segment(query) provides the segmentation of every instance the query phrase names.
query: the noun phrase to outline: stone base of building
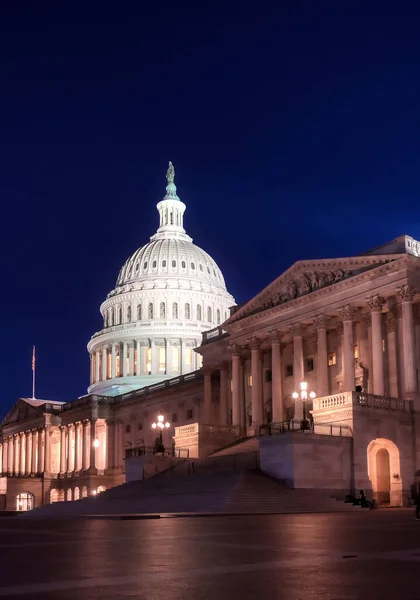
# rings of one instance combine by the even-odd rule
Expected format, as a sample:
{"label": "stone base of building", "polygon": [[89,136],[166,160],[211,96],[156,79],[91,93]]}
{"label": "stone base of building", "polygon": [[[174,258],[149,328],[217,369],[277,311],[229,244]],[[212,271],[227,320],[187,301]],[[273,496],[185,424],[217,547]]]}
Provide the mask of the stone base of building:
{"label": "stone base of building", "polygon": [[196,423],[175,428],[174,443],[175,441],[175,451],[185,458],[203,458],[216,451],[236,441],[246,434],[238,427],[228,426],[206,425]]}

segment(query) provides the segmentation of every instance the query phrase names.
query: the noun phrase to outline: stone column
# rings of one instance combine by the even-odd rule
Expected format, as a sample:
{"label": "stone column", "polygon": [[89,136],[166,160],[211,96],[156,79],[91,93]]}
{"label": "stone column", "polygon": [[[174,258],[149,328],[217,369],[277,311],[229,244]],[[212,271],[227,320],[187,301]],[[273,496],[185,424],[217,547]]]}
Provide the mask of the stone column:
{"label": "stone column", "polygon": [[114,455],[113,464],[117,469],[120,465],[120,421],[116,420],[114,427]]}
{"label": "stone column", "polygon": [[67,427],[67,464],[66,468],[67,472],[71,472],[73,470],[72,467],[73,460],[72,459],[72,430],[73,426],[74,425],[70,424]]}
{"label": "stone column", "polygon": [[107,378],[107,348],[106,346],[102,348],[102,379],[104,382]]}
{"label": "stone column", "polygon": [[95,376],[94,367],[94,359],[92,354],[90,354],[90,384],[92,384],[96,381],[94,381]]}
{"label": "stone column", "polygon": [[129,375],[132,376],[135,374],[134,371],[134,342],[130,342],[128,348],[129,346]]}
{"label": "stone column", "polygon": [[87,470],[88,442],[88,437],[87,435],[89,423],[88,421],[83,421],[82,426],[83,431],[82,444],[82,470],[85,471]]}
{"label": "stone column", "polygon": [[398,398],[398,359],[396,339],[396,318],[391,312],[387,314],[388,318],[386,322],[387,340],[388,366],[388,377],[389,395],[394,398]]}
{"label": "stone column", "polygon": [[75,435],[75,442],[74,463],[74,469],[72,469],[76,472],[80,471],[80,423],[75,423],[74,429]]}
{"label": "stone column", "polygon": [[114,342],[111,347],[111,378],[115,378],[116,376],[116,345]]}
{"label": "stone column", "polygon": [[136,342],[136,374],[137,376],[141,375],[141,347],[140,342],[138,339]]}
{"label": "stone column", "polygon": [[284,421],[283,392],[282,385],[282,369],[281,354],[280,333],[277,331],[270,331],[271,345],[271,360],[272,382],[272,423],[279,423]]}
{"label": "stone column", "polygon": [[51,435],[50,424],[47,420],[45,428],[45,440],[44,445],[45,449],[44,456],[44,474],[50,474],[51,470]]}
{"label": "stone column", "polygon": [[113,420],[106,420],[106,449],[107,453],[106,462],[106,469],[110,470],[114,468],[114,456],[115,452],[114,448],[115,442],[115,424]]}
{"label": "stone column", "polygon": [[261,343],[257,337],[252,337],[249,342],[251,351],[251,370],[252,384],[251,391],[252,413],[252,425],[255,434],[259,434],[259,426],[263,424],[263,409],[262,386],[262,371],[260,347]]}
{"label": "stone column", "polygon": [[2,457],[1,470],[3,474],[7,474],[8,470],[8,440],[6,437],[3,442],[3,452]]}
{"label": "stone column", "polygon": [[172,364],[173,366],[172,359],[172,348],[170,340],[170,338],[166,338],[166,353],[165,357],[166,361],[166,374],[172,376]]}
{"label": "stone column", "polygon": [[151,339],[151,374],[154,375],[158,372],[157,366],[157,347],[154,339]]}
{"label": "stone column", "polygon": [[9,473],[13,473],[14,452],[14,443],[13,438],[11,435],[8,439],[8,471]]}
{"label": "stone column", "polygon": [[42,429],[38,429],[38,460],[37,471],[38,473],[42,473],[44,469],[44,459],[43,444],[44,430]]}
{"label": "stone column", "polygon": [[38,431],[34,429],[33,431],[32,429],[32,463],[31,471],[34,476],[37,472],[37,453],[38,435]]}
{"label": "stone column", "polygon": [[241,373],[241,366],[240,347],[236,344],[231,344],[229,349],[232,354],[232,423],[233,427],[244,426],[241,418],[241,383],[240,379]]}
{"label": "stone column", "polygon": [[212,384],[211,380],[212,374],[212,368],[205,368],[204,373],[204,392],[203,415],[203,424],[211,424],[212,418]]}
{"label": "stone column", "polygon": [[411,285],[403,285],[398,288],[397,291],[401,304],[402,316],[402,330],[403,346],[404,368],[404,399],[412,399],[417,391],[416,351],[413,312],[412,302],[416,294],[416,290]]}
{"label": "stone column", "polygon": [[25,471],[25,447],[26,435],[24,432],[20,434],[19,439],[19,456],[20,454],[19,463],[19,473],[24,475]]}
{"label": "stone column", "polygon": [[372,348],[373,370],[373,393],[380,396],[384,396],[384,370],[383,359],[382,336],[382,309],[386,301],[378,295],[375,295],[367,299],[368,304],[371,310],[372,328]]}
{"label": "stone column", "polygon": [[18,436],[16,433],[13,437],[13,465],[12,473],[16,476],[19,472],[19,443]]}
{"label": "stone column", "polygon": [[[300,385],[304,378],[303,342],[302,339],[302,325],[299,323],[295,323],[291,329],[293,340],[293,361],[294,383],[294,391],[300,393]],[[303,420],[303,406],[302,402],[298,401],[295,404],[295,410],[294,419],[299,420]]]}
{"label": "stone column", "polygon": [[219,424],[222,426],[226,426],[228,423],[228,369],[227,363],[223,362],[219,365],[220,373],[220,393],[219,416]]}
{"label": "stone column", "polygon": [[96,350],[95,353],[95,383],[98,383],[100,380],[100,350]]}
{"label": "stone column", "polygon": [[186,366],[185,361],[186,347],[184,339],[181,338],[181,342],[180,355],[181,353],[180,360],[180,372],[183,376],[186,372]]}
{"label": "stone column", "polygon": [[60,473],[66,473],[67,469],[66,468],[66,428],[65,426],[61,426],[60,431]]}
{"label": "stone column", "polygon": [[146,348],[148,347],[145,342],[141,342],[140,361],[141,376],[142,375],[147,375],[148,373],[147,369],[146,368]]}
{"label": "stone column", "polygon": [[122,347],[122,356],[120,356],[120,373],[122,368],[122,373],[123,377],[126,377],[128,373],[127,364],[127,342],[123,342]]}
{"label": "stone column", "polygon": [[342,308],[339,311],[343,324],[343,392],[350,392],[355,390],[354,352],[353,321],[355,310],[351,305],[347,305]]}
{"label": "stone column", "polygon": [[32,433],[33,432],[30,431],[26,432],[26,448],[25,467],[25,471],[29,476],[31,473],[32,461],[31,461],[32,439]]}
{"label": "stone column", "polygon": [[329,385],[328,362],[327,333],[326,329],[328,320],[326,316],[321,314],[315,318],[315,323],[317,330],[317,354],[316,358],[317,362],[317,387],[316,391],[317,397],[324,397],[329,395]]}

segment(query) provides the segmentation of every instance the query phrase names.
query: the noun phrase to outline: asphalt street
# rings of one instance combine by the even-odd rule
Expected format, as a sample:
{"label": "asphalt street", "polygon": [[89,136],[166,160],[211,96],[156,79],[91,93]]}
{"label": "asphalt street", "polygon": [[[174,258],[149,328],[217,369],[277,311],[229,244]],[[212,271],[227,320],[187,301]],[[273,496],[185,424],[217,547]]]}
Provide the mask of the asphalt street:
{"label": "asphalt street", "polygon": [[419,598],[420,546],[420,522],[414,519],[413,511],[390,509],[349,513],[265,516],[166,518],[147,520],[46,520],[1,518],[0,523],[0,546],[1,560],[0,597],[33,600],[150,599],[154,600],[260,598],[291,600],[311,599],[330,600],[388,599],[403,598],[407,600]]}

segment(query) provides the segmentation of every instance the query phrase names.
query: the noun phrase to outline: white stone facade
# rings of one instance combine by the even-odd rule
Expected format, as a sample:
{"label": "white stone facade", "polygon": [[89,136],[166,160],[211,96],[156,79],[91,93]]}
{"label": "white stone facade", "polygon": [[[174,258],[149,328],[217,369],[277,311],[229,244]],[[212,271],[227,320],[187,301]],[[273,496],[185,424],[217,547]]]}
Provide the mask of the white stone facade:
{"label": "white stone facade", "polygon": [[192,243],[183,226],[183,219],[186,206],[177,196],[172,164],[167,175],[168,183],[164,199],[157,206],[160,218],[160,227],[149,243],[137,250],[126,262],[120,272],[115,289],[111,291],[100,310],[104,320],[104,328],[93,336],[88,345],[91,362],[89,393],[114,396],[173,377],[193,371],[201,367],[201,357],[193,351],[201,344],[202,332],[219,325],[229,317],[229,310],[234,304],[234,299],[227,291],[222,273],[213,259],[204,251]]}

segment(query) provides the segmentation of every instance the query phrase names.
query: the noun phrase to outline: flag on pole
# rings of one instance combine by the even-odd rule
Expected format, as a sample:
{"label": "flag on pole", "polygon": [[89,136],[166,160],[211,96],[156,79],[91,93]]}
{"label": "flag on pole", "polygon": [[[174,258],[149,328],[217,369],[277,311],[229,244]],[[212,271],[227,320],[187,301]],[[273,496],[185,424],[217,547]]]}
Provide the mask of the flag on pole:
{"label": "flag on pole", "polygon": [[33,346],[32,363],[32,374],[33,372],[32,381],[32,398],[35,399],[35,364],[36,360],[35,355],[35,346]]}

